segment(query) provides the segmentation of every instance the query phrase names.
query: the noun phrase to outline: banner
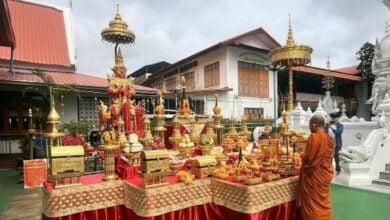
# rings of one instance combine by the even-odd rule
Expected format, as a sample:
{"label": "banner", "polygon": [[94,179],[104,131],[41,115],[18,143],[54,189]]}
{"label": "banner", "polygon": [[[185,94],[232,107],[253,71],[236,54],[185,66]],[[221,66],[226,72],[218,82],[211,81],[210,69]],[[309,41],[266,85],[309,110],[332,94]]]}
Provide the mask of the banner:
{"label": "banner", "polygon": [[43,182],[47,180],[47,164],[46,159],[37,159],[33,160],[24,160],[24,188],[32,188],[41,187],[43,183]]}

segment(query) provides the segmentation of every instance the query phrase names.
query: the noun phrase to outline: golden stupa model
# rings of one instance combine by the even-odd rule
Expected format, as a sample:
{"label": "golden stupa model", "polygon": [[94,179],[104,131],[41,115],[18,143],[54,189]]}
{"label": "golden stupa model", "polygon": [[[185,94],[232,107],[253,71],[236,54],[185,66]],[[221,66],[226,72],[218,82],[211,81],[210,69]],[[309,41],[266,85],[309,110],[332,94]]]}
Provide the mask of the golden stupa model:
{"label": "golden stupa model", "polygon": [[55,108],[54,100],[52,100],[51,109],[48,115],[47,120],[48,133],[43,133],[42,135],[46,140],[47,145],[48,167],[48,180],[53,183],[57,187],[64,186],[68,186],[77,184],[81,184],[80,179],[83,174],[85,170],[84,157],[84,150],[83,146],[62,146],[62,139],[65,134],[58,131],[58,126],[60,122],[60,117],[58,113]]}

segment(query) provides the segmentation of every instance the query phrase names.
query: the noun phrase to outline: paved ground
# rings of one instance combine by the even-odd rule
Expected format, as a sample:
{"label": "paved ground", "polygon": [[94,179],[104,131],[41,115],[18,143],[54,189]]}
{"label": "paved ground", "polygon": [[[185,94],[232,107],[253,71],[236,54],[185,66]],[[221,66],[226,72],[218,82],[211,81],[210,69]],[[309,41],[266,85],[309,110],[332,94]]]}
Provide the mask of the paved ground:
{"label": "paved ground", "polygon": [[3,217],[7,220],[41,220],[42,205],[41,196],[42,192],[41,189],[31,189],[29,190],[25,190],[22,195],[18,195],[13,198],[12,199],[9,204],[9,208],[5,212]]}
{"label": "paved ground", "polygon": [[23,184],[19,183],[20,175],[19,170],[15,169],[4,169],[0,171],[0,220],[30,220],[41,219],[41,215],[42,203],[41,199],[42,195],[42,189],[23,189]]}

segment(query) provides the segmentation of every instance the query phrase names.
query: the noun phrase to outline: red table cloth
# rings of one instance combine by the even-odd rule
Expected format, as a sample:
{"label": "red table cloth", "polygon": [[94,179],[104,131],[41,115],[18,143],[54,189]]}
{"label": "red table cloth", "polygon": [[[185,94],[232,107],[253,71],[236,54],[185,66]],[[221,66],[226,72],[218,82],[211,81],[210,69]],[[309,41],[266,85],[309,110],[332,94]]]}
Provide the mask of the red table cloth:
{"label": "red table cloth", "polygon": [[[269,201],[264,200],[263,196],[269,191],[277,193],[282,193],[288,191],[286,187],[294,188],[295,178],[283,180],[274,183],[274,185],[282,185],[282,190],[277,190],[271,185],[264,185],[264,188],[259,185],[264,191],[258,191],[255,187],[251,187],[247,193],[244,185],[237,184],[233,184],[231,189],[229,181],[223,181],[211,179],[206,179],[198,180],[191,185],[187,186],[177,184],[177,177],[173,176],[168,176],[169,186],[147,189],[138,188],[142,183],[141,178],[135,177],[125,181],[120,180],[111,182],[101,182],[103,175],[99,174],[83,177],[83,184],[80,189],[70,188],[62,188],[54,191],[48,187],[44,192],[44,204],[49,204],[49,206],[44,205],[44,210],[48,210],[49,216],[53,216],[51,210],[57,210],[62,212],[61,217],[48,217],[43,214],[43,219],[56,220],[109,219],[119,220],[126,219],[159,219],[163,220],[186,219],[192,220],[203,219],[278,219],[286,220],[295,218],[294,214],[295,210],[294,200],[275,205],[257,212],[247,212],[245,202],[253,202],[260,204],[267,204]],[[171,192],[175,191],[187,199],[186,202],[191,201],[191,195],[195,192],[199,192],[204,190],[203,195],[209,194],[209,200],[203,200],[209,202],[204,202],[167,212],[159,212],[163,214],[152,214],[157,212],[148,209],[149,206],[139,206],[137,201],[144,198],[153,203],[152,207],[158,205],[163,205],[165,204],[153,200],[159,196],[164,198],[169,197]],[[239,198],[245,198],[249,195],[252,199],[245,199],[239,209],[240,203],[234,203],[234,199],[228,204],[220,203],[226,195],[237,196],[237,193],[241,195]],[[93,208],[86,211],[74,211],[78,209],[78,203],[83,204],[80,200],[82,197],[88,206],[101,208]],[[57,202],[62,200],[62,207],[69,207],[69,202],[73,203],[70,209],[66,208],[63,213],[60,207],[58,210],[54,207],[61,204]],[[181,205],[176,202],[182,198],[180,197],[172,197],[174,204]],[[212,195],[205,187],[213,190]],[[128,204],[129,198],[133,201]],[[168,209],[173,206],[168,204]],[[285,184],[288,181],[293,184]],[[51,193],[48,198],[48,193]]]}
{"label": "red table cloth", "polygon": [[116,162],[116,167],[115,169],[118,176],[122,179],[129,179],[135,177],[139,175],[140,167],[141,166],[131,166],[122,158],[118,156],[118,157],[115,158]]}
{"label": "red table cloth", "polygon": [[293,220],[297,219],[295,216],[295,202],[291,201],[268,209],[258,213],[250,214],[240,213],[222,206],[216,205],[211,203],[192,207],[161,215],[153,217],[141,217],[136,215],[132,210],[128,209],[123,205],[85,212],[62,217],[52,218],[43,216],[43,219],[50,220],[183,220],[205,220],[209,219],[216,220],[227,220],[225,219],[234,220]]}

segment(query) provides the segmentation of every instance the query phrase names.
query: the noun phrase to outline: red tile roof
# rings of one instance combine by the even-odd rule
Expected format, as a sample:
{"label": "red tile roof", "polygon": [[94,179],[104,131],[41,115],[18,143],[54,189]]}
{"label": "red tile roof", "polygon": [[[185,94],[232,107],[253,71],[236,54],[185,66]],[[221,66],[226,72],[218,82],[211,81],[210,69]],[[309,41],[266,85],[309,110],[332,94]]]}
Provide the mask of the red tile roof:
{"label": "red tile roof", "polygon": [[[315,67],[303,66],[296,66],[298,67],[293,67],[293,70],[310,74],[320,75],[324,76],[328,74],[328,70],[320,68]],[[365,81],[365,79],[364,78],[359,76],[353,75],[338,71],[331,71],[331,75],[336,78],[344,79],[348,80],[357,81]]]}
{"label": "red tile roof", "polygon": [[[11,18],[11,22],[15,33],[16,44],[14,60],[25,63],[40,64],[63,67],[72,67],[69,56],[63,12],[54,8],[34,3],[12,0],[7,0],[9,7],[9,13]],[[10,60],[10,53],[8,48],[0,47],[0,59],[6,60]]]}
{"label": "red tile roof", "polygon": [[[75,73],[50,72],[49,72],[45,73],[53,79],[54,83],[59,85],[68,84],[73,85],[77,87],[87,87],[100,88],[104,89],[108,87],[108,83],[107,79],[102,78],[83,74]],[[30,73],[22,73],[18,72],[14,73],[10,73],[7,69],[0,69],[0,82],[4,81],[8,83],[25,84],[32,84],[36,83],[39,84],[43,81],[37,76]],[[135,89],[142,92],[153,93],[157,91],[156,89],[138,85],[135,85]]]}
{"label": "red tile roof", "polygon": [[353,65],[355,66],[346,67],[338,69],[336,69],[336,71],[341,72],[352,75],[356,75],[358,74],[357,65]]}

